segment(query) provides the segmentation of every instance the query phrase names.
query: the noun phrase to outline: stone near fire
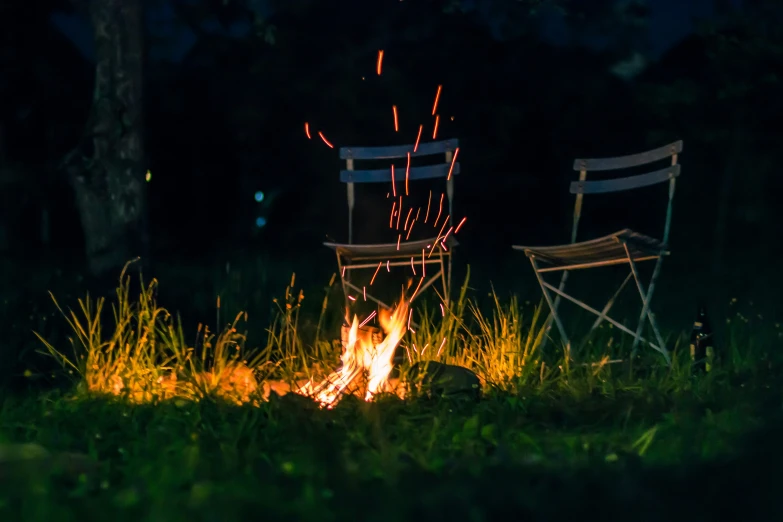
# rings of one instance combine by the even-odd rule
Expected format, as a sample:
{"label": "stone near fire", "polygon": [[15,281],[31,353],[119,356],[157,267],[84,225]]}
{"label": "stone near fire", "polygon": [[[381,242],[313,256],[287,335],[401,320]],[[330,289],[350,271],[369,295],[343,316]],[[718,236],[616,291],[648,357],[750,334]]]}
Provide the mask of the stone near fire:
{"label": "stone near fire", "polygon": [[481,393],[481,384],[477,375],[469,369],[459,366],[440,363],[433,361],[415,363],[406,374],[406,380],[411,391],[429,397],[456,397],[460,396],[479,400]]}

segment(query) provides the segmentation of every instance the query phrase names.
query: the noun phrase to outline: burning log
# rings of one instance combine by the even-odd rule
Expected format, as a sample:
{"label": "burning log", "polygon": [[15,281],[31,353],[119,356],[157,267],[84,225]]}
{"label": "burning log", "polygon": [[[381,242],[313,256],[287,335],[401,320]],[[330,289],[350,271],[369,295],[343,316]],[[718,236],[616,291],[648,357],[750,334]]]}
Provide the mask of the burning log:
{"label": "burning log", "polygon": [[377,393],[386,391],[388,378],[392,369],[394,353],[407,328],[408,304],[404,297],[393,312],[381,310],[378,316],[381,327],[386,334],[379,343],[372,329],[364,329],[360,331],[358,319],[355,315],[345,343],[341,359],[344,365],[318,384],[309,383],[298,390],[298,393],[311,396],[324,407],[332,408],[344,395],[361,386],[357,380],[366,376],[366,389],[363,400],[369,401]]}

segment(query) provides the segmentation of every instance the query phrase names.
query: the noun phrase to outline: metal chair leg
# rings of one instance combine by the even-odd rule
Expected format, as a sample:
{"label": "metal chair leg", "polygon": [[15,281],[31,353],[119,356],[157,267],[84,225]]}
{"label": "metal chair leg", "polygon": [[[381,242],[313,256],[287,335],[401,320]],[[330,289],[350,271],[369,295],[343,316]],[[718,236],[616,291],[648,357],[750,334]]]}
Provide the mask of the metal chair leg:
{"label": "metal chair leg", "polygon": [[[538,349],[543,350],[548,342],[549,338],[549,334],[554,316],[553,312],[551,310],[544,325],[544,335],[542,339],[541,345]],[[561,280],[558,288],[562,292],[564,289],[566,281],[567,281],[569,272],[568,271],[564,271],[561,277]],[[557,310],[560,300],[560,296],[556,295],[554,302],[554,306],[553,310]],[[537,275],[538,278],[538,272]]]}
{"label": "metal chair leg", "polygon": [[[645,319],[650,320],[652,325],[654,325],[654,321],[649,314],[650,304],[654,289],[655,281],[660,271],[663,256],[659,257],[655,266],[648,291],[645,290],[639,274],[638,269],[628,249],[627,245],[623,244],[628,256],[630,267],[643,303],[634,339],[631,350],[632,359],[636,356],[638,344],[645,324]],[[669,359],[667,351],[663,343],[657,328],[653,326],[654,334],[656,335],[661,351],[669,363]]]}
{"label": "metal chair leg", "polygon": [[[530,260],[537,278],[542,289],[545,298],[551,310],[551,314],[557,326],[566,348],[566,354],[568,359],[571,360],[571,344],[564,327],[558,315],[553,301],[538,270],[538,267],[534,256],[530,256]],[[564,277],[561,281],[561,286],[564,285]]]}

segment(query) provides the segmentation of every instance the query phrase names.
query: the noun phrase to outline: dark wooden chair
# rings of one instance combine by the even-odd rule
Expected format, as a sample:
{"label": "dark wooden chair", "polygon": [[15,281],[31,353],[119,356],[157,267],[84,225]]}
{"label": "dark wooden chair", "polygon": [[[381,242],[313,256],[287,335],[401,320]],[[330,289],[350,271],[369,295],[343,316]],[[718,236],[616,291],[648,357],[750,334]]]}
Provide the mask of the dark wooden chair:
{"label": "dark wooden chair", "polygon": [[[376,272],[381,268],[408,267],[414,262],[418,265],[437,265],[439,269],[433,274],[425,274],[423,269],[419,285],[410,298],[411,302],[426,289],[438,281],[442,283],[444,301],[449,302],[452,261],[452,249],[458,244],[453,236],[453,210],[454,176],[459,174],[460,168],[455,156],[459,141],[455,139],[420,144],[383,147],[344,147],[339,150],[341,160],[345,160],[346,168],[340,172],[340,181],[346,184],[348,204],[348,243],[327,242],[323,244],[335,251],[343,288],[346,299],[357,298],[369,299],[390,310],[390,305],[371,295],[366,287],[361,288],[351,282],[350,273],[357,270],[370,270]],[[358,244],[353,243],[353,218],[355,202],[355,183],[392,183],[392,172],[397,188],[408,181],[438,178],[445,178],[448,203],[448,233],[421,240],[392,243]],[[355,170],[355,161],[406,159],[444,154],[444,162],[432,165],[393,169]]]}
{"label": "dark wooden chair", "polygon": [[[669,364],[670,358],[650,308],[656,281],[660,273],[663,257],[669,254],[668,243],[676,179],[679,175],[678,154],[682,151],[683,141],[676,142],[647,152],[620,157],[596,159],[578,159],[574,161],[574,170],[579,171],[579,179],[570,185],[570,192],[576,195],[570,244],[553,246],[512,246],[516,250],[522,250],[530,260],[551,312],[544,326],[548,332],[554,319],[570,357],[570,342],[558,312],[558,305],[561,297],[598,316],[591,330],[605,320],[624,332],[634,337],[631,353],[634,357],[639,342],[645,343],[662,354]],[[626,229],[599,238],[577,242],[577,234],[584,194],[615,193],[655,185],[664,182],[669,184],[667,208],[662,239],[657,239]],[[620,287],[600,311],[565,293],[564,289],[569,273],[573,271],[622,264],[628,264],[630,272]],[[642,301],[642,307],[637,328],[633,331],[607,315],[618,296],[632,277],[635,281]],[[587,181],[587,172],[617,170],[644,166],[668,158],[672,161],[669,166],[648,173],[595,181]],[[640,277],[637,264],[646,261],[656,261],[648,289]],[[559,288],[543,280],[543,275],[550,272],[562,272]],[[645,322],[649,322],[656,342],[641,337]]]}

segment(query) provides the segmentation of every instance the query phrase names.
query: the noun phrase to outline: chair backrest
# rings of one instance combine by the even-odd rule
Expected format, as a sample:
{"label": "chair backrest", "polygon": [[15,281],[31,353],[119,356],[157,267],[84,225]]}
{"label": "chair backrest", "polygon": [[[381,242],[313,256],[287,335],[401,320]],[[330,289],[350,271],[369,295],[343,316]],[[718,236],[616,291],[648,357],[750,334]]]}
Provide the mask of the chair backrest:
{"label": "chair backrest", "polygon": [[[340,159],[346,161],[346,168],[340,172],[340,181],[346,183],[349,213],[348,220],[348,243],[353,244],[353,211],[355,204],[354,183],[393,183],[404,191],[403,183],[407,181],[440,178],[446,178],[447,182],[446,190],[448,201],[450,227],[453,223],[454,176],[460,173],[460,166],[456,159],[458,139],[406,145],[379,147],[343,147],[339,149]],[[384,160],[407,159],[409,165],[398,168],[391,166],[389,168],[356,170],[354,161]],[[444,162],[425,166],[410,166],[411,158],[444,154]]]}
{"label": "chair backrest", "polygon": [[[575,159],[573,166],[574,170],[579,171],[579,180],[571,184],[570,192],[576,195],[574,211],[571,243],[576,242],[578,226],[581,214],[583,195],[588,194],[611,193],[645,187],[668,181],[669,185],[669,195],[662,242],[668,244],[673,201],[676,179],[680,173],[680,165],[678,165],[678,154],[682,151],[683,143],[681,139],[668,145],[648,151],[631,155],[609,158],[587,159]],[[647,173],[594,181],[587,181],[587,172],[627,169],[644,166],[667,158],[671,158],[671,164],[664,168]]]}

